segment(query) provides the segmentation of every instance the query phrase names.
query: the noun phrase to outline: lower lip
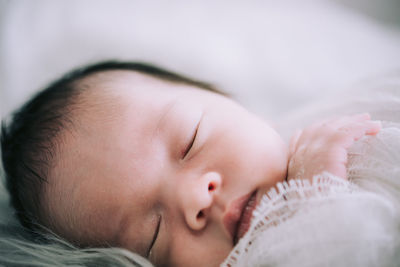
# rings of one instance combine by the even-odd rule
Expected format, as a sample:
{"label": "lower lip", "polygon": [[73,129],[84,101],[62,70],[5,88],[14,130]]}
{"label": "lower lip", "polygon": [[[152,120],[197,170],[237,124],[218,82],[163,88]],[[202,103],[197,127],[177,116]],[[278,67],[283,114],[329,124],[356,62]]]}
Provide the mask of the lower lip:
{"label": "lower lip", "polygon": [[257,203],[256,202],[257,191],[255,191],[250,198],[247,204],[243,210],[242,213],[241,217],[238,223],[237,231],[235,237],[234,243],[236,244],[237,243],[239,239],[243,237],[249,229],[251,223],[252,215]]}

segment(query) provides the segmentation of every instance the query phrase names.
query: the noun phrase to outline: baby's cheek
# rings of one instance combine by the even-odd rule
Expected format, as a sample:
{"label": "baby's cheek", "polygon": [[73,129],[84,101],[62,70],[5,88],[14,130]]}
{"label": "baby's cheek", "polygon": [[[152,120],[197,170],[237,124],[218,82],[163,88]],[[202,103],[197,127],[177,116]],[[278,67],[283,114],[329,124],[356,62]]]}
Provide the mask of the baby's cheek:
{"label": "baby's cheek", "polygon": [[170,244],[168,244],[168,266],[187,267],[187,266],[200,267],[206,266],[215,267],[219,266],[229,254],[233,248],[231,240],[227,238],[216,223],[212,223],[203,233],[195,233],[185,230],[182,225],[179,229],[175,228],[171,234],[172,238]]}

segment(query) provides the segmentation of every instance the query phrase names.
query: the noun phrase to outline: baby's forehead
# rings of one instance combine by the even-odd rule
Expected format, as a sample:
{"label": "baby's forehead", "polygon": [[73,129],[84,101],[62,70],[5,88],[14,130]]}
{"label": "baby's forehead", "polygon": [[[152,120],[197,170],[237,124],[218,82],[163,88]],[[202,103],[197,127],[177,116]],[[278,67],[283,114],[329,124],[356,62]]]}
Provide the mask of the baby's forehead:
{"label": "baby's forehead", "polygon": [[[109,70],[92,74],[76,82],[75,86],[81,88],[82,93],[79,95],[77,112],[75,112],[78,120],[82,119],[86,123],[92,123],[97,120],[93,116],[110,120],[122,114],[128,105],[133,105],[140,106],[141,103],[148,102],[152,99],[156,100],[163,93],[181,86],[181,85],[170,82],[154,77],[134,71],[126,70]],[[152,101],[153,106],[157,104],[157,101]]]}
{"label": "baby's forehead", "polygon": [[[190,90],[180,88],[188,85],[177,84],[159,79],[133,71],[117,70],[100,72],[89,76],[81,80],[78,85],[86,90],[80,97],[79,103],[80,107],[73,111],[72,119],[74,119],[76,131],[76,137],[80,139],[91,140],[101,137],[105,140],[115,133],[117,128],[121,128],[128,124],[135,128],[135,132],[141,132],[153,127],[156,123],[161,118],[164,111],[177,96]],[[65,142],[67,146],[76,146],[76,141],[74,137],[69,142]]]}

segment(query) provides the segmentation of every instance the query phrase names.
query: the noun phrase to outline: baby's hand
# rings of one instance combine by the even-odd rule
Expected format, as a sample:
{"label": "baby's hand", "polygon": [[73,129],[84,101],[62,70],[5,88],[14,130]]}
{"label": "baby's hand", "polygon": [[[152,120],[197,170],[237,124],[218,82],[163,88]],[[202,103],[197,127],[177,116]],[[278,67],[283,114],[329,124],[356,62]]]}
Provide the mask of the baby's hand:
{"label": "baby's hand", "polygon": [[366,135],[375,135],[381,130],[381,123],[370,120],[370,115],[366,113],[352,116],[341,117],[316,123],[296,133],[292,138],[290,142],[289,149],[288,180],[297,178],[302,179],[308,179],[312,182],[312,177],[325,171],[329,172],[339,177],[346,179],[347,150],[355,141]]}

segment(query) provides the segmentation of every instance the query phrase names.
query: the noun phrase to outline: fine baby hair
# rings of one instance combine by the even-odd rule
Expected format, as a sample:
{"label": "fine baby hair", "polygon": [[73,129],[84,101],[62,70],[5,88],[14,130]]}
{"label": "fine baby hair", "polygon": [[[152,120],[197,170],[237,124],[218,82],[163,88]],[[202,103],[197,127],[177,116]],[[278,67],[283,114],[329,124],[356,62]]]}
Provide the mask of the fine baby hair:
{"label": "fine baby hair", "polygon": [[[23,228],[2,225],[0,230],[6,234],[0,241],[0,263],[9,266],[152,266],[266,266],[399,266],[400,184],[400,92],[387,86],[377,90],[362,91],[368,96],[360,102],[358,92],[346,102],[341,97],[331,109],[325,105],[286,119],[287,127],[274,128],[221,93],[211,85],[143,63],[107,61],[91,65],[72,71],[36,95],[11,116],[10,121],[2,123],[1,148],[7,188],[17,217]],[[282,136],[291,137],[288,146]]]}
{"label": "fine baby hair", "polygon": [[37,216],[42,216],[40,194],[41,186],[46,182],[49,169],[57,158],[57,142],[61,142],[58,138],[61,132],[74,127],[71,116],[75,109],[79,109],[78,105],[83,103],[78,99],[88,88],[79,85],[79,81],[92,74],[112,70],[128,70],[146,74],[170,82],[189,85],[214,92],[221,93],[209,84],[191,79],[175,73],[144,63],[108,61],[98,63],[77,69],[67,74],[36,95],[13,115],[12,120],[9,124],[2,123],[1,145],[3,163],[6,175],[6,184],[11,196],[11,202],[21,223],[31,230],[40,220]]}
{"label": "fine baby hair", "polygon": [[[5,172],[6,186],[10,195],[10,201],[15,210],[15,214],[25,229],[18,228],[21,233],[19,239],[12,236],[3,239],[2,249],[7,252],[7,257],[2,252],[0,263],[8,265],[24,266],[28,264],[34,266],[59,266],[95,264],[96,260],[104,264],[108,263],[126,265],[128,257],[131,263],[136,261],[144,264],[140,257],[135,258],[133,254],[121,249],[94,249],[80,250],[75,246],[52,234],[50,229],[42,225],[42,220],[47,217],[44,210],[46,205],[42,200],[43,189],[46,185],[51,168],[58,159],[57,153],[62,137],[63,131],[73,131],[75,126],[72,115],[79,111],[80,105],[86,105],[80,98],[89,89],[87,85],[80,84],[81,80],[93,74],[109,71],[124,70],[133,71],[154,77],[166,82],[188,85],[220,94],[224,94],[215,89],[212,85],[183,76],[149,64],[137,62],[105,61],[79,68],[68,73],[37,94],[13,114],[9,122],[2,121],[1,140],[2,159]],[[4,232],[10,231],[6,226]],[[16,256],[11,258],[11,253]]]}

